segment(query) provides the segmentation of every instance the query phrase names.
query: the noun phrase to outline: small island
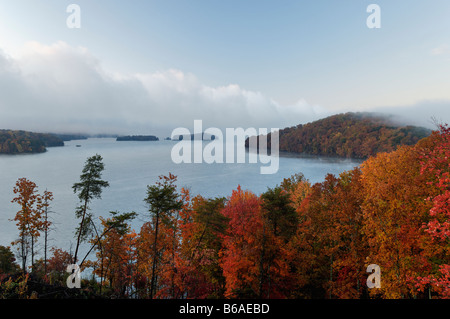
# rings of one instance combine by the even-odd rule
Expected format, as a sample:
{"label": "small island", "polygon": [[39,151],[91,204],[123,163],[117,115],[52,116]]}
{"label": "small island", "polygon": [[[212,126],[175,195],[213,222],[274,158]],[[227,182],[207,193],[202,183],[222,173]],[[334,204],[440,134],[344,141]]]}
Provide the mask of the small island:
{"label": "small island", "polygon": [[136,135],[132,136],[120,136],[116,138],[116,141],[159,141],[159,138],[155,136],[149,135]]}
{"label": "small island", "polygon": [[202,132],[204,133],[194,133],[196,134],[191,133],[190,135],[183,135],[173,136],[171,140],[175,141],[188,140],[196,140],[211,141],[216,139],[215,135],[213,135],[206,133]]}

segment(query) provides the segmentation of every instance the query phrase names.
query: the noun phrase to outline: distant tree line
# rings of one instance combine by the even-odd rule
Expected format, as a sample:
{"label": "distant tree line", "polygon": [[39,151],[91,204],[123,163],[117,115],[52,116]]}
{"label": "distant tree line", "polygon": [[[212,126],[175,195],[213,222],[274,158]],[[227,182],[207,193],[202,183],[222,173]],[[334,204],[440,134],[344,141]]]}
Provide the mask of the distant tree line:
{"label": "distant tree line", "polygon": [[116,138],[116,141],[159,141],[159,138],[155,136],[149,135],[135,135],[131,136],[120,136]]}

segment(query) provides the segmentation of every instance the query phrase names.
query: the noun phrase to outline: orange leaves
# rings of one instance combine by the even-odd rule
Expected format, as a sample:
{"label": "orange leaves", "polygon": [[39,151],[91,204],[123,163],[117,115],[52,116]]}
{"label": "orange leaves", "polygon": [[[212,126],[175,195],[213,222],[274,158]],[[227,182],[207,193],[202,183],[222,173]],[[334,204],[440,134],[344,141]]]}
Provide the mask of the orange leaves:
{"label": "orange leaves", "polygon": [[226,280],[226,291],[225,293],[227,297],[246,296],[257,296],[259,292],[258,283],[258,267],[260,254],[261,241],[263,225],[260,203],[258,197],[249,191],[243,191],[239,185],[238,190],[233,190],[232,194],[222,212],[223,215],[229,219],[228,228],[223,241],[224,248],[221,252],[221,264]]}
{"label": "orange leaves", "polygon": [[[292,270],[295,253],[291,244],[294,240],[297,227],[297,217],[289,193],[281,187],[270,189],[259,197],[248,191],[244,191],[239,187],[232,194],[221,213],[229,219],[228,227],[223,239],[223,248],[220,253],[221,264],[226,282],[226,289],[225,296],[236,298],[286,298],[291,295],[295,280]],[[296,185],[285,184],[285,188],[294,189]]]}
{"label": "orange leaves", "polygon": [[37,185],[33,182],[25,178],[19,178],[12,192],[17,195],[11,202],[16,203],[20,206],[20,209],[13,220],[17,222],[16,224],[19,230],[19,239],[12,243],[19,246],[20,256],[22,263],[22,271],[26,272],[27,259],[29,250],[31,251],[31,265],[34,266],[34,245],[41,231],[47,231],[50,224],[46,217],[44,218],[44,213],[53,197],[51,192],[45,191],[42,196],[37,193]]}
{"label": "orange leaves", "polygon": [[300,297],[325,298],[359,298],[363,292],[362,285],[364,270],[365,246],[361,230],[362,222],[360,205],[361,201],[360,197],[361,191],[359,168],[351,171],[343,173],[337,178],[332,175],[327,175],[324,182],[313,185],[308,194],[297,209],[300,222],[295,241],[294,249],[298,251],[296,261],[298,285],[298,293]]}
{"label": "orange leaves", "polygon": [[410,296],[417,296],[418,292],[414,287],[414,278],[421,277],[428,273],[431,268],[431,254],[429,236],[422,230],[422,225],[428,222],[431,205],[425,199],[436,193],[437,189],[429,183],[430,174],[425,172],[421,166],[422,154],[431,151],[424,146],[431,145],[429,139],[411,147],[401,147],[396,151],[389,153],[382,153],[366,161],[362,166],[362,183],[364,190],[363,214],[364,218],[364,225],[363,230],[370,246],[368,260],[380,265],[383,270],[383,288],[381,292],[384,297],[391,298],[404,298]]}
{"label": "orange leaves", "polygon": [[12,201],[13,203],[17,203],[21,208],[17,213],[14,219],[16,221],[21,233],[19,234],[22,236],[35,231],[34,223],[36,223],[39,216],[39,212],[35,206],[38,196],[37,191],[37,187],[35,183],[24,178],[20,178],[16,183],[16,185],[13,190],[14,194],[19,194]]}
{"label": "orange leaves", "polygon": [[[282,181],[281,185],[258,195],[239,187],[227,198],[205,198],[200,195],[193,197],[183,188],[179,194],[175,187],[176,175],[161,176],[155,186],[149,186],[146,201],[149,205],[150,218],[136,235],[125,222],[129,216],[116,215],[108,219],[101,219],[104,228],[116,226],[99,239],[96,262],[90,264],[101,280],[101,286],[114,296],[147,298],[364,298],[376,295],[383,298],[439,297],[450,298],[450,129],[444,129],[414,146],[405,146],[389,153],[382,153],[365,161],[361,166],[338,176],[327,175],[323,182],[312,185],[299,174]],[[17,196],[14,200],[21,207],[16,219],[24,235],[31,236],[43,226],[39,216],[46,206],[45,199],[51,200],[51,192],[39,197],[34,183],[21,179],[14,190]],[[367,264],[378,264],[382,271],[382,288],[369,291],[365,284]],[[49,261],[49,269],[56,268],[66,259],[61,252]],[[364,148],[370,148],[370,141]]]}
{"label": "orange leaves", "polygon": [[65,274],[67,266],[72,263],[72,255],[67,252],[61,249],[53,248],[51,251],[53,252],[53,256],[48,260],[48,269],[50,273],[54,272],[60,274]]}
{"label": "orange leaves", "polygon": [[97,261],[89,263],[89,266],[94,268],[93,273],[100,277],[100,291],[105,284],[116,297],[123,297],[128,296],[132,288],[136,270],[135,264],[136,256],[136,241],[137,235],[132,229],[131,231],[125,222],[135,217],[133,213],[118,215],[113,211],[113,217],[105,219],[101,218],[101,222],[104,229],[103,236],[99,235],[91,240],[92,244],[96,245],[97,249]]}
{"label": "orange leaves", "polygon": [[[229,226],[232,231],[231,236],[237,240],[244,240],[238,237],[248,233],[250,229],[256,233],[262,226],[262,221],[258,216],[260,213],[260,205],[258,197],[249,191],[243,191],[239,185],[238,190],[233,190],[232,194],[227,203],[226,207],[222,210],[222,214],[229,219]],[[251,241],[255,238],[247,238]]]}

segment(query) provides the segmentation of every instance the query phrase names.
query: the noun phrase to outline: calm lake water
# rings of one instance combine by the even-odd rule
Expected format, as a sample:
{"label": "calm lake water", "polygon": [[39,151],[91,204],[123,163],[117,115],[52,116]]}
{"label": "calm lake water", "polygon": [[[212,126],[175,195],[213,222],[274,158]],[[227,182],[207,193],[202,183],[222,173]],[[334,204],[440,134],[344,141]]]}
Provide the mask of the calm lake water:
{"label": "calm lake water", "polygon": [[14,196],[13,191],[17,179],[24,177],[36,183],[40,193],[47,189],[55,194],[52,205],[54,229],[50,234],[51,240],[50,245],[68,250],[75,247],[74,231],[77,223],[73,213],[78,203],[78,199],[71,186],[77,182],[87,158],[98,153],[104,158],[105,168],[103,179],[110,183],[110,187],[105,189],[100,200],[95,200],[91,206],[94,215],[107,217],[109,211],[129,212],[134,211],[139,214],[131,226],[138,232],[143,222],[148,220],[147,208],[144,202],[147,186],[155,183],[160,175],[166,175],[170,172],[178,176],[178,186],[188,188],[193,195],[201,194],[205,197],[229,196],[238,185],[259,194],[281,183],[283,179],[297,173],[303,173],[308,180],[313,183],[322,181],[327,173],[338,174],[359,165],[359,161],[325,158],[303,158],[291,155],[280,156],[278,173],[271,175],[261,175],[260,171],[261,163],[249,164],[248,160],[243,164],[174,164],[171,159],[171,151],[176,142],[170,141],[146,142],[117,142],[112,138],[91,139],[66,142],[64,147],[49,148],[47,153],[26,155],[0,155],[0,245],[8,246],[19,235],[15,222],[11,221],[19,208],[17,204],[10,202]]}

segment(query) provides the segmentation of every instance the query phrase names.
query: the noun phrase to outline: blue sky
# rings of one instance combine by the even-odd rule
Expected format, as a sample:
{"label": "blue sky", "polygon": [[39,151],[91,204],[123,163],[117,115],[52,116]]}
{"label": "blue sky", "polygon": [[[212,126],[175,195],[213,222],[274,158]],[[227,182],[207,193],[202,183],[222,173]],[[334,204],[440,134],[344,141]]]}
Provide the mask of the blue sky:
{"label": "blue sky", "polygon": [[[43,130],[42,125],[50,125],[56,129],[84,130],[96,128],[103,131],[134,130],[144,132],[193,123],[194,119],[203,116],[211,126],[262,126],[283,127],[305,122],[335,113],[349,111],[375,111],[390,112],[425,126],[431,116],[450,123],[450,2],[446,0],[416,1],[396,0],[296,1],[252,0],[163,0],[156,1],[142,0],[124,1],[0,0],[0,48],[4,62],[0,62],[0,83],[7,83],[0,95],[7,96],[0,104],[0,127]],[[81,7],[81,29],[68,29],[66,7],[73,2]],[[366,7],[373,2],[381,7],[381,29],[368,29]],[[38,114],[48,114],[38,123],[34,120]],[[31,110],[26,96],[36,105]]]}

